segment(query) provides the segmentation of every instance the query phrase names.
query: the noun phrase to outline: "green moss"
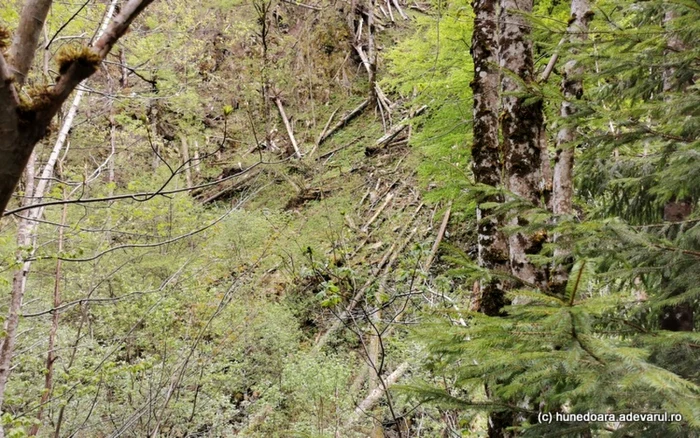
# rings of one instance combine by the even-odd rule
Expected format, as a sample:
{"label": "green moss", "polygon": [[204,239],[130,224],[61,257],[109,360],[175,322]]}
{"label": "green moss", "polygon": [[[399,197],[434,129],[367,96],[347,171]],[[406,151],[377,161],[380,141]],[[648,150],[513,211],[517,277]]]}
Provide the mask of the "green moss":
{"label": "green moss", "polygon": [[40,86],[34,86],[27,88],[20,98],[20,103],[19,108],[20,112],[39,111],[48,107],[52,102],[52,98],[53,94],[52,89],[47,86],[44,85]]}
{"label": "green moss", "polygon": [[[19,118],[20,125],[26,126],[30,125],[35,121],[37,112],[39,112],[47,108],[53,104],[53,90],[47,86],[34,86],[26,89],[26,93],[22,93],[17,111]],[[51,127],[50,125],[46,127],[44,135],[48,135],[51,131]]]}
{"label": "green moss", "polygon": [[59,73],[62,75],[66,73],[74,64],[87,76],[88,76],[96,71],[101,61],[101,57],[90,48],[85,46],[66,46],[57,53],[56,61],[59,67]]}

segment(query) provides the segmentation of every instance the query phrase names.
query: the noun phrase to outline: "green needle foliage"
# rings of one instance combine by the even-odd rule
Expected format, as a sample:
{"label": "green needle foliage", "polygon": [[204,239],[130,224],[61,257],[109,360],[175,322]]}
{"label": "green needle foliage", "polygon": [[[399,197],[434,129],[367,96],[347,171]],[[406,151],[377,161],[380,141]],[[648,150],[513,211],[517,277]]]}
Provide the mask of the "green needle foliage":
{"label": "green needle foliage", "polygon": [[[559,70],[533,94],[545,95],[550,139],[564,123],[577,126],[578,139],[575,145],[575,215],[561,218],[518,201],[486,206],[509,218],[518,213],[528,220],[527,226],[511,227],[505,231],[545,232],[550,238],[531,259],[543,269],[564,262],[570,269],[569,280],[562,296],[527,284],[509,292],[512,303],[499,318],[468,311],[467,303],[415,331],[429,353],[424,365],[441,384],[424,383],[411,387],[425,398],[445,407],[506,413],[512,417],[513,431],[524,436],[697,436],[700,432],[700,337],[697,333],[700,302],[700,109],[697,85],[700,25],[697,5],[691,2],[647,2],[607,1],[597,3],[588,41],[560,45],[561,65],[573,58],[584,66],[584,94],[574,118],[559,119]],[[539,424],[537,416],[539,412],[606,413],[645,412],[671,412],[683,415],[682,422],[564,423]],[[562,7],[540,2],[532,19],[541,69],[561,37]],[[475,281],[504,275],[482,270],[468,253],[453,249],[451,276],[469,287]],[[683,312],[696,315],[684,329],[668,326],[668,315]],[[475,199],[485,191],[470,186],[468,179],[461,181],[462,196]],[[454,116],[442,109],[430,123],[439,126]],[[444,28],[447,41],[465,39],[461,32]],[[565,260],[553,258],[557,247],[570,251]],[[408,80],[413,79],[397,65],[397,75]]]}

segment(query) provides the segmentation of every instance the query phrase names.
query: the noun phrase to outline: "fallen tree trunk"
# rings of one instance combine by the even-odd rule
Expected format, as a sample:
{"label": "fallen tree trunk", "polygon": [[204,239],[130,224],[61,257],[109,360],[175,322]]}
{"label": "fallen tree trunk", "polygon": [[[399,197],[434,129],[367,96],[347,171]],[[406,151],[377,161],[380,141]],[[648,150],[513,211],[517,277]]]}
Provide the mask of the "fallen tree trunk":
{"label": "fallen tree trunk", "polygon": [[375,145],[369,146],[366,149],[366,153],[370,155],[377,152],[376,151],[384,146],[389,143],[404,130],[409,127],[410,121],[412,118],[423,113],[427,109],[427,105],[424,105],[416,110],[415,112],[402,120],[388,131],[386,134],[376,141]]}
{"label": "fallen tree trunk", "polygon": [[348,123],[355,118],[360,115],[369,104],[369,98],[341,118],[341,120],[329,130],[319,137],[317,144],[320,145]]}
{"label": "fallen tree trunk", "polygon": [[424,270],[428,272],[436,255],[439,248],[441,242],[444,237],[451,213],[452,204],[451,200],[448,204],[447,209],[445,213],[436,239],[434,243],[430,253],[424,265]]}
{"label": "fallen tree trunk", "polygon": [[392,2],[395,7],[398,11],[401,16],[404,20],[408,20],[409,18],[404,12],[400,6],[398,1],[396,0],[392,0]]}
{"label": "fallen tree trunk", "polygon": [[352,426],[366,412],[370,410],[380,401],[386,390],[397,382],[403,375],[407,371],[409,366],[408,362],[403,362],[384,380],[383,385],[380,385],[373,390],[363,401],[359,403],[349,420],[346,422],[346,427]]}
{"label": "fallen tree trunk", "polygon": [[[384,255],[377,265],[369,279],[363,285],[352,298],[343,312],[338,317],[331,327],[322,335],[318,339],[312,350],[318,352],[325,345],[331,335],[340,329],[346,319],[360,302],[368,289],[377,279],[388,274],[397,258],[414,238],[418,231],[418,227],[414,227],[406,238],[398,246],[395,242]],[[397,238],[401,238],[408,229],[411,224],[407,224]],[[420,210],[423,206],[422,202],[412,215],[415,218]]]}
{"label": "fallen tree trunk", "polygon": [[281,117],[285,126],[291,143],[295,151],[296,158],[301,158],[302,154],[300,150],[297,142],[294,135],[293,130],[285,111],[282,103],[279,97],[275,97],[274,100],[278,108]]}
{"label": "fallen tree trunk", "polygon": [[316,145],[317,147],[320,143],[321,139],[323,139],[327,132],[330,125],[339,109],[338,107],[336,110],[334,110],[329,118],[317,140]]}
{"label": "fallen tree trunk", "polygon": [[332,150],[321,155],[317,158],[317,160],[321,160],[322,159],[330,156],[337,152],[355,144],[359,141],[364,138],[364,135],[353,140],[352,141]]}
{"label": "fallen tree trunk", "polygon": [[245,174],[241,179],[237,181],[229,187],[223,189],[216,193],[209,196],[201,201],[203,205],[204,204],[208,204],[239,190],[243,187],[249,182],[260,174],[260,171],[257,171]]}

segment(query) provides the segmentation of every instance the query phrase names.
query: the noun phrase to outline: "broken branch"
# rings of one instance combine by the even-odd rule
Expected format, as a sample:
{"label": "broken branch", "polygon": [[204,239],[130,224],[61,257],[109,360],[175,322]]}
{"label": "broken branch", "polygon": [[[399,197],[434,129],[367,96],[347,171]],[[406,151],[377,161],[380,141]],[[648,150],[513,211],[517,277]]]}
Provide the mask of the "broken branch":
{"label": "broken branch", "polygon": [[295,151],[296,158],[301,158],[302,154],[300,150],[294,135],[292,127],[286,114],[282,103],[279,97],[275,97],[274,100],[278,108],[281,117],[285,126],[291,143]]}

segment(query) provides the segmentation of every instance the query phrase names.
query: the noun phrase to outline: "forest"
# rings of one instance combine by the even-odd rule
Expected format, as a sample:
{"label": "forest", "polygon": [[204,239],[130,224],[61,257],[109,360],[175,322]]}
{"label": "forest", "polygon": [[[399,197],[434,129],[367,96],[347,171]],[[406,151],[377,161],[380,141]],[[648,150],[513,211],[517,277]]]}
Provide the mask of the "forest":
{"label": "forest", "polygon": [[700,2],[696,0],[172,0],[2,0],[0,10],[0,438],[45,437],[455,438],[460,437],[700,437]]}

